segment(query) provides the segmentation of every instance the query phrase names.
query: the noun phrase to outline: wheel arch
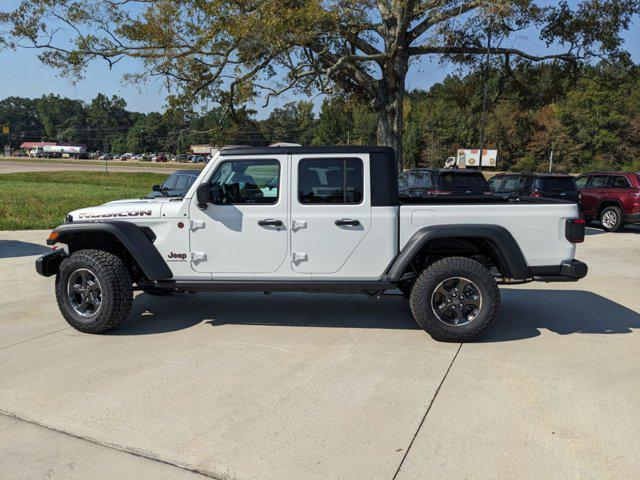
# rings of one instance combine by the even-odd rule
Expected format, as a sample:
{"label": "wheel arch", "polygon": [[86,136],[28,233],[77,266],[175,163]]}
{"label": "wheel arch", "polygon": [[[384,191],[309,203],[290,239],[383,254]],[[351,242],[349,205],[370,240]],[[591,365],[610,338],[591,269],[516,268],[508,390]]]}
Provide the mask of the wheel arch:
{"label": "wheel arch", "polygon": [[445,252],[449,255],[458,255],[462,252],[472,252],[488,256],[494,263],[503,276],[515,280],[528,280],[531,276],[530,271],[520,248],[513,236],[503,227],[495,225],[463,224],[461,225],[436,225],[423,228],[414,234],[388,269],[387,274],[390,281],[399,281],[410,268],[415,259],[427,255]]}
{"label": "wheel arch", "polygon": [[621,201],[617,199],[604,199],[606,200],[601,200],[598,205],[597,211],[597,215],[599,218],[601,214],[603,210],[608,207],[613,206],[617,207],[623,210],[623,206]]}
{"label": "wheel arch", "polygon": [[133,259],[150,281],[171,279],[173,276],[171,271],[153,243],[155,236],[150,229],[138,226],[130,222],[118,221],[108,221],[106,222],[80,222],[63,224],[53,230],[47,243],[51,245],[58,243],[69,245],[69,253],[82,249],[99,249],[116,252],[123,251]]}

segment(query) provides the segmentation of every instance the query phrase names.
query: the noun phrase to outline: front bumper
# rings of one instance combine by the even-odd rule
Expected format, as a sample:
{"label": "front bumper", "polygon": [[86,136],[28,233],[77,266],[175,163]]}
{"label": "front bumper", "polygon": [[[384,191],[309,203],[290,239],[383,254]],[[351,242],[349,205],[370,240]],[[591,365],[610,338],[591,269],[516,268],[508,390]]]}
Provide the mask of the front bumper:
{"label": "front bumper", "polygon": [[57,273],[61,262],[67,256],[65,250],[59,249],[61,250],[54,250],[49,253],[43,255],[36,259],[35,265],[37,273],[45,277],[49,277]]}
{"label": "front bumper", "polygon": [[584,263],[575,259],[574,260],[566,261],[559,266],[543,267],[532,267],[531,269],[533,280],[545,282],[572,282],[577,281],[585,277],[588,272],[588,266]]}

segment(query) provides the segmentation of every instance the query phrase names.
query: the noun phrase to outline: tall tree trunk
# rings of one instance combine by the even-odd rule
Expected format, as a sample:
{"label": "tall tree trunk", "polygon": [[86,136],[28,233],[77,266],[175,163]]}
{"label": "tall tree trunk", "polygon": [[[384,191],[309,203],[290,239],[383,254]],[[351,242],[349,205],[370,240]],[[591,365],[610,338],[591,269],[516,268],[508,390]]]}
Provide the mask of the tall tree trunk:
{"label": "tall tree trunk", "polygon": [[379,145],[392,147],[396,153],[399,173],[403,171],[404,166],[402,146],[403,130],[404,85],[404,80],[394,92],[388,92],[380,99],[373,104],[376,111],[378,120],[377,125],[377,140]]}

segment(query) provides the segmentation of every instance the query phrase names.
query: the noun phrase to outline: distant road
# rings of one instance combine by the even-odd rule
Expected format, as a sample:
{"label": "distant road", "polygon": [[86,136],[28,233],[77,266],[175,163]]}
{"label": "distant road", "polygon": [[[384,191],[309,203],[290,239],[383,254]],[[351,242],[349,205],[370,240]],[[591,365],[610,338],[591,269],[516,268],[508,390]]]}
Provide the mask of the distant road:
{"label": "distant road", "polygon": [[[0,161],[0,174],[28,172],[57,171],[105,171],[105,165],[70,163],[43,163],[23,161]],[[186,168],[185,166],[165,167],[143,166],[132,166],[112,165],[108,164],[108,172],[148,172],[169,174],[177,170]]]}

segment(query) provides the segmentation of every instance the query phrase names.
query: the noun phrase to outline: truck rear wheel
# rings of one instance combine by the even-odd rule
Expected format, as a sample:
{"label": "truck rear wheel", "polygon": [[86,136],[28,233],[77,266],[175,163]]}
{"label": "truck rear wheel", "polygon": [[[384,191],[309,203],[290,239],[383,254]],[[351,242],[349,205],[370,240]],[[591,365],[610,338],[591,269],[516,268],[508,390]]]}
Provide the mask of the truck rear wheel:
{"label": "truck rear wheel", "polygon": [[476,261],[463,257],[448,257],[435,262],[425,269],[416,281],[411,292],[410,304],[413,315],[419,325],[437,341],[462,342],[476,338],[494,319],[500,307],[500,296],[498,287],[492,276],[486,268]]}
{"label": "truck rear wheel", "polygon": [[132,281],[129,272],[121,259],[112,253],[99,250],[81,250],[72,254],[61,263],[56,279],[56,296],[59,309],[66,320],[74,329],[87,333],[102,333],[114,328],[128,317],[132,305],[133,297]]}

